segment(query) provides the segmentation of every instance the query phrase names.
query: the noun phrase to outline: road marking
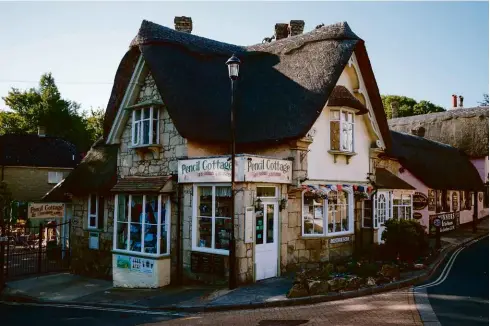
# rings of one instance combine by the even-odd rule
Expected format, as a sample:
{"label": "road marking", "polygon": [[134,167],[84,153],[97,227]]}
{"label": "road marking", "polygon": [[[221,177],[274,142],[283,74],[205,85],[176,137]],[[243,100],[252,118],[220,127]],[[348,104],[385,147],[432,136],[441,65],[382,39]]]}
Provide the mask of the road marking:
{"label": "road marking", "polygon": [[187,314],[178,313],[174,312],[156,311],[144,310],[115,308],[91,306],[64,304],[37,303],[26,303],[10,302],[0,301],[0,304],[10,305],[25,306],[48,307],[63,308],[79,309],[86,310],[95,310],[112,312],[131,313],[135,314],[156,315],[167,316],[180,317],[187,316]]}

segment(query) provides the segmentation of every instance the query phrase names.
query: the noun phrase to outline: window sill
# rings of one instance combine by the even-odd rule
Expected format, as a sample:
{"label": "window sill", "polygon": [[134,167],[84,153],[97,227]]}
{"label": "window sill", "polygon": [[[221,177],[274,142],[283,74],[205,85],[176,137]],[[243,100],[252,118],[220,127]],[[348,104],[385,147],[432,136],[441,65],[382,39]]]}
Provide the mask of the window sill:
{"label": "window sill", "polygon": [[342,151],[338,150],[328,150],[328,153],[332,154],[334,157],[334,163],[337,163],[337,156],[340,155],[345,156],[347,164],[349,164],[350,160],[350,158],[357,155],[357,153],[353,152]]}
{"label": "window sill", "polygon": [[114,254],[118,254],[122,255],[133,256],[137,257],[153,259],[157,260],[166,259],[171,259],[170,254],[158,254],[160,255],[154,254],[150,254],[138,252],[122,250],[118,249],[113,249],[111,252]]}
{"label": "window sill", "polygon": [[163,147],[159,144],[145,144],[143,145],[132,145],[127,148],[131,149],[135,149],[136,150],[141,149],[154,148],[158,148]]}
{"label": "window sill", "polygon": [[85,230],[83,231],[94,232],[101,233],[105,232],[104,229],[98,228],[91,228],[87,227],[83,229]]}
{"label": "window sill", "polygon": [[333,238],[341,236],[353,235],[354,233],[354,231],[344,231],[346,232],[330,233],[329,233],[325,235],[307,235],[309,234],[303,235],[299,238],[301,239],[324,239]]}
{"label": "window sill", "polygon": [[142,159],[144,159],[144,155],[150,152],[154,154],[152,155],[158,155],[161,147],[163,147],[159,144],[148,144],[144,145],[139,145],[129,146],[128,148],[136,151],[138,155]]}
{"label": "window sill", "polygon": [[227,250],[214,249],[210,248],[196,247],[192,247],[192,251],[197,252],[201,252],[205,253],[221,255],[225,256],[229,256],[229,251]]}

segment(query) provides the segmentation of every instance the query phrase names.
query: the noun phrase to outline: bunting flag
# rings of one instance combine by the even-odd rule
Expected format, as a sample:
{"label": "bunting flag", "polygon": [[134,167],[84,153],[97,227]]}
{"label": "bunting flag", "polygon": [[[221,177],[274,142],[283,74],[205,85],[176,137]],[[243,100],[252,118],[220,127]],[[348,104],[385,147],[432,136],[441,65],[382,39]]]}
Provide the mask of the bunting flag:
{"label": "bunting flag", "polygon": [[358,190],[358,186],[356,185],[354,185],[352,186],[354,191],[357,191]]}
{"label": "bunting flag", "polygon": [[337,185],[337,189],[338,191],[342,191],[343,190],[342,185]]}
{"label": "bunting flag", "polygon": [[367,189],[368,194],[371,193],[372,189],[372,187],[370,186],[368,186]]}

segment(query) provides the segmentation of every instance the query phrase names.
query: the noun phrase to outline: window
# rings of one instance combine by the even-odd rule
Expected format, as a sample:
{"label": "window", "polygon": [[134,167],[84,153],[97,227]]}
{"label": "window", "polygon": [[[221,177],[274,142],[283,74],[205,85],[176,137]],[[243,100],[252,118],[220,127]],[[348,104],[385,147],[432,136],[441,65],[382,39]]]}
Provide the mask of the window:
{"label": "window", "polygon": [[55,172],[49,171],[48,174],[48,183],[51,184],[57,184],[63,180],[63,172]]}
{"label": "window", "polygon": [[373,217],[372,207],[373,201],[370,199],[366,199],[362,201],[362,215],[363,213],[362,220],[362,227],[365,228],[370,228],[372,227],[373,219],[372,215]]}
{"label": "window", "polygon": [[90,194],[88,200],[88,220],[87,227],[90,229],[104,229],[104,197],[94,194]]}
{"label": "window", "polygon": [[277,196],[276,193],[276,187],[272,186],[258,186],[257,189],[257,197],[268,198],[274,198]]}
{"label": "window", "polygon": [[229,249],[231,232],[231,223],[232,205],[231,186],[226,186],[204,185],[202,186],[196,186],[194,194],[196,194],[194,203],[193,234],[193,250],[200,251],[227,254]]}
{"label": "window", "polygon": [[115,210],[115,215],[118,219],[114,225],[114,249],[142,253],[152,255],[162,255],[169,254],[170,244],[170,199],[161,195],[137,195],[119,194],[116,197]]}
{"label": "window", "polygon": [[144,107],[146,108],[137,109],[133,110],[132,127],[132,146],[140,146],[158,144],[159,142],[159,112],[158,108],[152,107]]}
{"label": "window", "polygon": [[303,199],[302,222],[302,231],[304,236],[321,236],[353,233],[353,208],[352,204],[353,198],[350,192],[340,190],[338,191],[329,191],[326,195],[326,199],[314,194],[310,192],[303,192]]}
{"label": "window", "polygon": [[411,219],[412,217],[412,195],[402,194],[401,195],[393,197],[393,218],[396,219]]}
{"label": "window", "polygon": [[330,149],[335,151],[354,152],[354,113],[349,111],[341,110],[330,110]]}
{"label": "window", "polygon": [[382,193],[378,194],[377,193],[376,208],[376,216],[375,227],[378,227],[378,225],[382,225],[385,223],[387,216],[387,204],[388,198],[387,194]]}

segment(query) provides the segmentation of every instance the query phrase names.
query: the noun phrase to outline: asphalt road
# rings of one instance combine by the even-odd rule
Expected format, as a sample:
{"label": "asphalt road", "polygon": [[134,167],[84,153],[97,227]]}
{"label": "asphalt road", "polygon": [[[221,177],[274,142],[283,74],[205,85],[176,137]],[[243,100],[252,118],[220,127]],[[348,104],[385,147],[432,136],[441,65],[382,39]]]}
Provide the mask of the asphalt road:
{"label": "asphalt road", "polygon": [[51,306],[13,305],[0,304],[0,325],[11,326],[23,326],[28,325],[45,326],[109,326],[113,325],[122,326],[129,326],[151,324],[159,323],[181,317],[170,313],[146,312],[138,313],[126,310],[118,309],[98,310],[74,308],[68,308]]}
{"label": "asphalt road", "polygon": [[[434,312],[443,326],[478,325],[489,325],[489,243],[488,236],[461,251],[454,262],[446,280],[442,283],[432,287],[428,287],[427,291],[430,303]],[[436,276],[430,281],[434,281],[437,277]]]}

